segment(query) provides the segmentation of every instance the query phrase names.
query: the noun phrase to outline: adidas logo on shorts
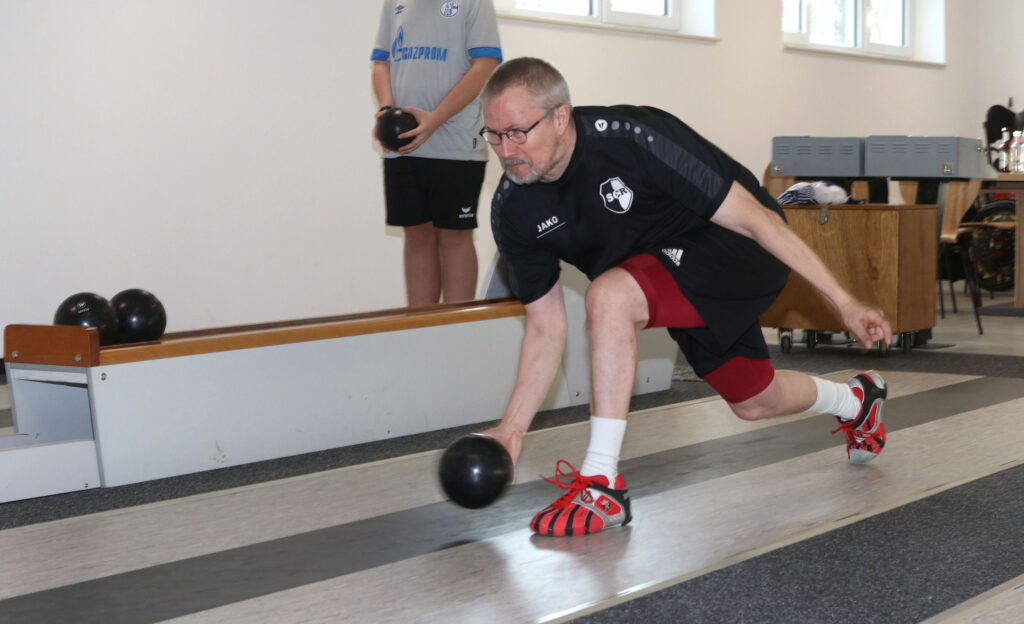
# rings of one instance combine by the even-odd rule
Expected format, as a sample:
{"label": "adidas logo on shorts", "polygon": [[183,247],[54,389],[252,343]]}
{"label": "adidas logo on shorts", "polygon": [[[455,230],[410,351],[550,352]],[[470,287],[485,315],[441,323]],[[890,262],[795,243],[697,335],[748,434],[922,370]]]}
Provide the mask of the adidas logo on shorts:
{"label": "adidas logo on shorts", "polygon": [[662,253],[664,253],[677,267],[680,266],[681,260],[683,253],[683,249],[662,249]]}

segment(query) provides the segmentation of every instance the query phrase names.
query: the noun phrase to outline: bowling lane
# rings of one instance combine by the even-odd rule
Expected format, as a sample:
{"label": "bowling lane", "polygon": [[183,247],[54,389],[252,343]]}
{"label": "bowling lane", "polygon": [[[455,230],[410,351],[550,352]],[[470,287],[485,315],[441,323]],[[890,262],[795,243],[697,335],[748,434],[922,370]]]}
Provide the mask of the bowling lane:
{"label": "bowling lane", "polygon": [[[587,537],[557,540],[534,537],[521,530],[324,581],[181,617],[172,621],[192,624],[240,622],[433,621],[442,613],[446,622],[515,621],[559,621],[743,561],[755,556],[836,529],[997,472],[1023,465],[1024,431],[1016,427],[1024,398],[895,431],[889,443],[901,451],[884,455],[867,467],[856,467],[837,460],[833,448],[726,476],[634,499],[635,523],[627,528]],[[949,432],[972,427],[971,445]]]}
{"label": "bowling lane", "polygon": [[[470,513],[441,502],[303,532],[295,526],[324,525],[321,516],[339,515],[346,506],[378,510],[389,507],[385,500],[422,494],[427,499],[439,499],[432,477],[432,463],[424,454],[360,467],[371,470],[357,479],[346,469],[212,495],[0,532],[0,545],[6,556],[0,564],[0,591],[15,598],[0,604],[0,608],[37,608],[41,605],[70,608],[88,596],[106,596],[111,605],[130,606],[134,596],[147,596],[146,612],[173,616],[267,595],[446,551],[465,542],[486,542],[523,529],[533,512],[552,500],[552,487],[534,480],[519,486],[493,508]],[[661,494],[681,484],[695,485],[715,477],[746,471],[811,452],[831,452],[833,462],[846,466],[841,445],[827,434],[830,418],[815,417],[625,460],[624,471],[630,475],[632,492],[638,499]],[[939,387],[890,402],[890,414],[905,414],[912,406],[933,418],[949,417],[947,391],[972,386],[976,402],[998,401],[1000,396],[1024,393],[1019,384],[1006,384],[1007,380],[969,379],[942,376],[930,380]],[[365,480],[378,485],[400,484],[404,477],[406,489],[367,491],[355,487]],[[110,614],[97,604],[95,613],[78,608],[83,621],[104,621]],[[566,435],[571,426],[530,434],[539,437]],[[630,431],[643,431],[649,425],[640,413]],[[257,543],[254,536],[275,533],[286,536]],[[208,582],[218,585],[216,593],[202,591]],[[252,546],[232,548],[231,544],[247,542]],[[226,584],[224,574],[239,580]],[[168,609],[164,613],[155,608],[157,602]],[[291,489],[305,493],[288,496]],[[367,498],[352,495],[361,490]],[[889,420],[899,430],[897,418]],[[169,574],[177,581],[167,584]]]}
{"label": "bowling lane", "polygon": [[[443,497],[433,478],[439,451],[433,451],[224,491],[7,530],[0,533],[0,579],[0,599],[204,555],[372,519],[443,502]],[[623,452],[624,461],[691,446],[697,456],[702,443],[808,419],[809,414],[752,423],[735,418],[720,399],[707,399],[633,413]],[[552,497],[547,485],[537,483],[540,474],[551,474],[555,459],[581,457],[586,449],[588,424],[580,423],[529,433],[517,472],[518,484],[540,486],[515,494],[526,511]],[[895,399],[910,393],[925,392],[977,379],[966,376],[886,372]],[[439,508],[470,535],[489,522],[501,527],[502,519],[476,513],[466,516],[444,504]],[[820,435],[826,425],[814,425],[805,433],[818,444],[841,449],[840,439]],[[675,471],[696,470],[694,457],[678,456]],[[702,461],[703,474],[729,466],[707,456]],[[512,524],[517,528],[529,521],[528,515]],[[474,525],[463,524],[467,518],[478,519]],[[512,506],[513,495],[501,505]],[[783,438],[783,450],[791,445]],[[850,376],[844,371],[837,378]]]}

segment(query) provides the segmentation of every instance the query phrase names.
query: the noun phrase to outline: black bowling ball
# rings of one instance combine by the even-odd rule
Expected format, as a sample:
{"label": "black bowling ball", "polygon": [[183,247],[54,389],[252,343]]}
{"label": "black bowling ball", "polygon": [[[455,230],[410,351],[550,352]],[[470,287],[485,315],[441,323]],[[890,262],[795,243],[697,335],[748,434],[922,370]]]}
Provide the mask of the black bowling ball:
{"label": "black bowling ball", "polygon": [[110,300],[118,322],[118,341],[122,343],[128,343],[158,340],[164,333],[167,319],[165,309],[157,297],[148,291],[141,289],[130,289],[119,292]]}
{"label": "black bowling ball", "polygon": [[115,314],[111,303],[105,298],[97,294],[89,292],[82,292],[69,297],[62,302],[55,313],[53,323],[59,325],[94,327],[99,331],[101,345],[115,344],[118,336],[118,320]]}
{"label": "black bowling ball", "polygon": [[378,117],[376,125],[376,133],[379,141],[386,148],[392,151],[396,151],[400,148],[412,142],[412,138],[399,139],[398,136],[417,127],[418,123],[413,114],[407,113],[396,107],[387,110]]}
{"label": "black bowling ball", "polygon": [[453,502],[465,508],[476,509],[490,505],[501,495],[513,476],[514,467],[509,453],[500,443],[491,437],[478,435],[469,435],[460,438],[451,444],[442,454],[438,469],[440,481],[443,490]]}

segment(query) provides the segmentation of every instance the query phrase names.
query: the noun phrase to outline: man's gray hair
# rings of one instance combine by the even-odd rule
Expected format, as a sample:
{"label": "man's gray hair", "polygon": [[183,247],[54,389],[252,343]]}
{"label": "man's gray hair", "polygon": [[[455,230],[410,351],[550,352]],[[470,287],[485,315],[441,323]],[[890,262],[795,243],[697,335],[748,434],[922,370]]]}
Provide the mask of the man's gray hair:
{"label": "man's gray hair", "polygon": [[522,86],[530,93],[536,106],[545,110],[561,104],[572,106],[568,86],[562,74],[549,63],[541,59],[529,57],[519,57],[502,63],[491,76],[482,90],[481,98],[484,103],[498,96],[511,87]]}

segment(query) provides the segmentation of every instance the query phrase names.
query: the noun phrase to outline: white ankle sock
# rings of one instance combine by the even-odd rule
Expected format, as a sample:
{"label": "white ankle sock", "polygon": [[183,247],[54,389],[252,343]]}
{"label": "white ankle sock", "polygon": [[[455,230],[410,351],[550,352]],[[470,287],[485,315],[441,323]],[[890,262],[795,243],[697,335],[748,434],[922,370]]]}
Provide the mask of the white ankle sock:
{"label": "white ankle sock", "polygon": [[817,388],[817,399],[809,410],[835,415],[842,420],[847,421],[855,419],[860,414],[861,403],[848,385],[823,379],[818,377],[810,376]]}
{"label": "white ankle sock", "polygon": [[586,476],[602,475],[608,478],[610,486],[614,487],[617,474],[617,464],[619,459],[626,426],[626,419],[601,418],[592,416],[590,420],[590,444],[579,474]]}

